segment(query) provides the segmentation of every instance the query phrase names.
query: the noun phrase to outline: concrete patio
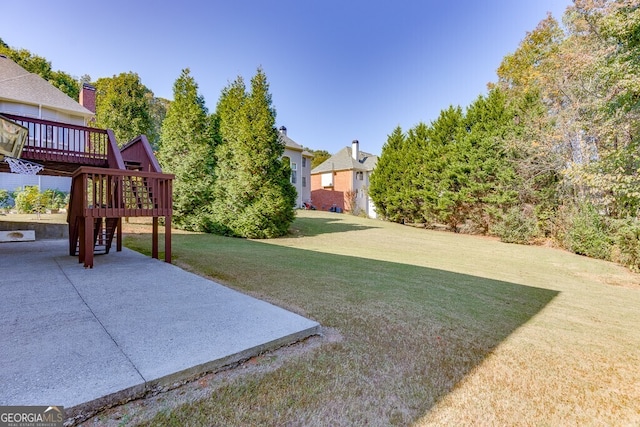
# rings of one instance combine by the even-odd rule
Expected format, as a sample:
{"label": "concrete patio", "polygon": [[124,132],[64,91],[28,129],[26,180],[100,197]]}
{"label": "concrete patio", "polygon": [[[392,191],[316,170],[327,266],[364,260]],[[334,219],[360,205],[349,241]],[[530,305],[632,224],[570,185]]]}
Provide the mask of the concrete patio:
{"label": "concrete patio", "polygon": [[84,269],[77,258],[67,255],[67,239],[0,243],[0,382],[0,405],[63,405],[68,417],[80,417],[97,409],[163,389],[275,348],[295,342],[318,333],[320,328],[318,323],[260,300],[253,298],[171,265],[127,249],[96,257],[94,269]]}

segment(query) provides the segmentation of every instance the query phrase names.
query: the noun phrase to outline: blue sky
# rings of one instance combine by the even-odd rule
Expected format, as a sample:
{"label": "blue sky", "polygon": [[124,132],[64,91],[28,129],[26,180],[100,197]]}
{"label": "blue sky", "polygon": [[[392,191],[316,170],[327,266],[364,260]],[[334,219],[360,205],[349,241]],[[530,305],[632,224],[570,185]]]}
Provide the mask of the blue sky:
{"label": "blue sky", "polygon": [[522,39],[550,12],[559,20],[571,0],[470,0],[448,1],[422,0],[272,0],[197,1],[165,2],[144,0],[78,1],[24,0],[3,3],[3,15],[17,18],[1,20],[0,37],[11,47],[24,48],[51,61],[52,67],[78,77],[88,73],[93,80],[133,71],[156,96],[171,99],[173,84],[184,68],[189,68],[210,111],[214,111],[222,89],[240,75],[248,82],[260,66],[266,73],[277,114],[277,126],[285,125],[291,138],[305,146],[334,153],[358,138],[362,151],[379,154],[389,134],[399,124],[405,131],[422,121],[430,124],[449,105],[466,106],[486,91],[486,83],[496,80],[496,70],[505,55],[514,51]]}

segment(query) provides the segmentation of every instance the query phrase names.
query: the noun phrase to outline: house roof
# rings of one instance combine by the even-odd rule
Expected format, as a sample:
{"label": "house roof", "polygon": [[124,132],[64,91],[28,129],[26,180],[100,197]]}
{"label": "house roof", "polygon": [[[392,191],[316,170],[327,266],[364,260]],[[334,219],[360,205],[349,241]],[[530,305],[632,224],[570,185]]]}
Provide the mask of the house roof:
{"label": "house roof", "polygon": [[347,146],[326,160],[311,171],[311,174],[323,173],[325,172],[345,170],[372,171],[375,167],[378,160],[378,156],[361,151],[360,150],[357,162],[352,156],[352,147]]}
{"label": "house roof", "polygon": [[285,145],[285,147],[294,151],[297,151],[302,152],[302,155],[308,157],[312,157],[312,154],[305,150],[304,149],[301,145],[297,143],[287,136],[286,131],[286,129],[283,133],[282,129],[279,133],[279,136],[281,140]]}
{"label": "house roof", "polygon": [[86,117],[93,117],[94,114],[44,79],[38,75],[29,72],[4,55],[0,55],[0,100],[6,100],[23,104],[48,107],[57,110]]}

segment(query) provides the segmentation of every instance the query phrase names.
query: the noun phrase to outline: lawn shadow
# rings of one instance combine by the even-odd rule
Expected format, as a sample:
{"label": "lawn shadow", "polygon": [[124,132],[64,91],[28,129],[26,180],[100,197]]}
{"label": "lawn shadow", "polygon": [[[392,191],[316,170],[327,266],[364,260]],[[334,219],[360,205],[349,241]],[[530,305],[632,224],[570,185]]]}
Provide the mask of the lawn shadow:
{"label": "lawn shadow", "polygon": [[[344,359],[363,361],[362,365],[353,368],[355,386],[344,394],[365,395],[371,392],[368,384],[379,384],[382,378],[393,383],[382,386],[374,393],[384,395],[384,387],[388,386],[385,399],[371,403],[389,414],[389,425],[401,418],[401,424],[414,422],[430,410],[491,354],[505,340],[539,313],[558,295],[558,291],[415,265],[277,246],[259,241],[245,242],[251,253],[245,261],[259,271],[266,272],[262,278],[246,280],[249,285],[239,284],[237,289],[251,291],[254,296],[262,297],[285,308],[301,307],[300,313],[311,317],[323,325],[338,329],[359,351],[344,351]],[[363,408],[359,416],[363,424],[377,424],[371,412]],[[403,396],[396,395],[404,386],[414,391]],[[422,384],[432,389],[422,394],[415,391]],[[405,399],[405,408],[396,408],[399,396]],[[413,409],[420,408],[410,417],[406,417]],[[407,384],[407,378],[413,378],[413,383]],[[351,404],[360,405],[357,398]],[[322,402],[329,406],[334,402]]]}
{"label": "lawn shadow", "polygon": [[[320,408],[336,405],[331,395],[340,396],[341,390],[331,390],[335,385],[335,375],[349,386],[343,394],[358,396],[370,394],[370,384],[378,384],[379,400],[368,404],[390,413],[389,423],[399,415],[404,425],[416,421],[448,394],[501,343],[540,312],[558,295],[557,291],[414,265],[320,252],[276,245],[265,242],[209,236],[174,235],[172,251],[178,260],[195,271],[234,288],[316,320],[324,326],[338,329],[345,337],[345,345],[331,348],[325,358],[309,364],[324,363],[332,374],[324,378],[312,375],[301,377],[293,372],[300,385],[309,380],[311,388],[326,388],[327,394],[315,403]],[[366,425],[379,423],[358,399],[341,402]],[[335,232],[362,228],[326,220],[324,227],[335,227]],[[393,396],[403,388],[414,391],[406,396]],[[348,360],[349,370],[343,372],[343,360]],[[406,408],[395,408],[402,399]],[[382,386],[379,372],[386,372]]]}
{"label": "lawn shadow", "polygon": [[291,227],[289,233],[285,237],[310,237],[325,234],[364,230],[374,228],[379,228],[372,225],[355,224],[351,222],[345,222],[341,216],[346,214],[336,214],[336,219],[321,217],[298,217]]}

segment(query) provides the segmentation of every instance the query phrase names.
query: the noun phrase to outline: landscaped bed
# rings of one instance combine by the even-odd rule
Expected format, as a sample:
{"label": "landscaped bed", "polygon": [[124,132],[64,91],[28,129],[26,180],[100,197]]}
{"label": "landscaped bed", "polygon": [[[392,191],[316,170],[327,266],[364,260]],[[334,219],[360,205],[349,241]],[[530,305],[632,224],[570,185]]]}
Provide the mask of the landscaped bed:
{"label": "landscaped bed", "polygon": [[[175,391],[107,411],[84,425],[111,425],[143,423],[147,425],[433,425],[640,425],[640,276],[612,263],[594,260],[551,248],[504,244],[493,239],[425,230],[351,216],[314,211],[299,211],[289,237],[271,240],[247,240],[192,233],[173,234],[174,263],[320,322],[328,336],[260,357],[230,371],[209,376]],[[149,225],[125,223],[126,246],[150,253]]]}

